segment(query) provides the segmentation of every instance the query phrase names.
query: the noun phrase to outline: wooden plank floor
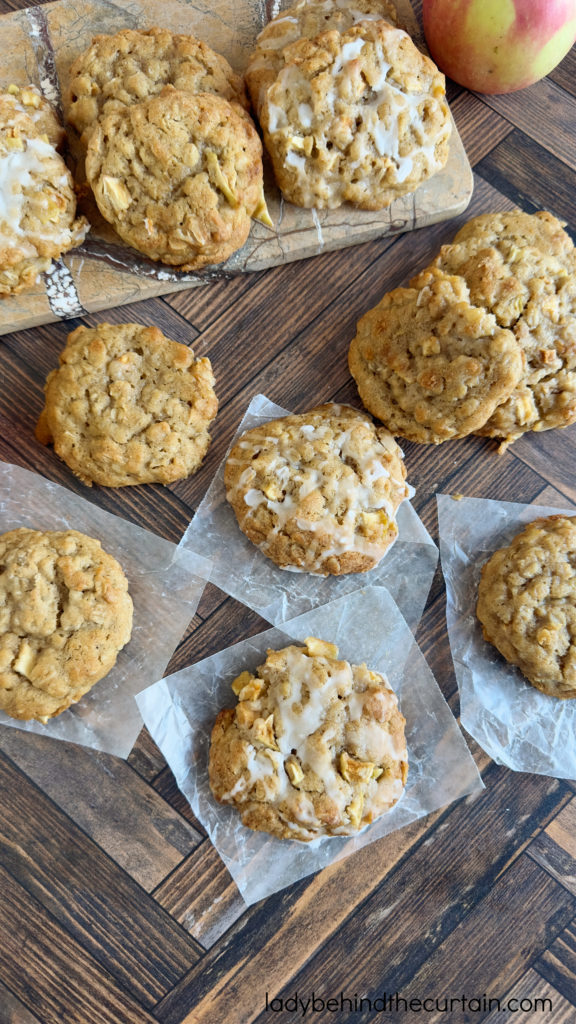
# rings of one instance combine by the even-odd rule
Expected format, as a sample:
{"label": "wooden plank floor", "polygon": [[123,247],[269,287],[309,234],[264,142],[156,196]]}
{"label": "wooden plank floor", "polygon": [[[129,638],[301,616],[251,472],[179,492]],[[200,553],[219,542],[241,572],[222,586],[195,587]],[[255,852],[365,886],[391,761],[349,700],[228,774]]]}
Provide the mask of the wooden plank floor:
{"label": "wooden plank floor", "polygon": [[[404,1007],[409,1000],[439,1000],[425,1020],[566,1024],[576,1019],[576,784],[506,770],[469,741],[486,786],[479,798],[454,804],[248,909],[176,785],[162,755],[144,730],[127,761],[9,728],[0,728],[0,1024],[247,1024],[303,1017],[293,997],[311,1001],[306,1015],[325,1021],[413,1020],[419,1014]],[[450,84],[451,107],[475,172],[475,191],[469,211],[456,221],[98,315],[5,336],[0,342],[0,458],[35,471],[85,496],[87,491],[33,435],[46,377],[73,325],[132,320],[154,324],[213,360],[221,405],[208,458],[196,476],[167,488],[92,489],[89,500],[173,541],[178,540],[201,499],[248,401],[258,392],[298,412],[324,400],[358,401],[345,359],[356,321],[388,289],[406,281],[469,215],[520,205],[529,212],[547,207],[576,229],[576,51],[548,79],[524,92],[505,97],[480,97]],[[492,498],[573,507],[576,502],[575,428],[525,437],[499,457],[492,442],[472,437],[437,448],[404,444],[409,481],[416,487],[415,506],[432,535],[437,536],[435,492],[447,491]],[[263,621],[210,585],[169,666],[173,671],[261,630]],[[458,715],[457,689],[445,629],[445,594],[439,572],[417,636],[453,712]],[[367,1003],[385,995],[399,998],[389,1013]],[[0,13],[26,6],[21,0],[0,0]]]}

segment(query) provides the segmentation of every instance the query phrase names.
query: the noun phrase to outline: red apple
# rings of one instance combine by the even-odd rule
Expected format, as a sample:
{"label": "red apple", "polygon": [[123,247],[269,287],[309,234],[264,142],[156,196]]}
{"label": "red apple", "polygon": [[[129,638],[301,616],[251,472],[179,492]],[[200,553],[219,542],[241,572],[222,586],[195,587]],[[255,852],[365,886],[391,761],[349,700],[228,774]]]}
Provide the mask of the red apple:
{"label": "red apple", "polygon": [[576,39],[576,0],[423,0],[423,16],[425,36],[432,57],[442,71],[461,85],[482,93],[504,93],[521,89],[543,78],[562,60]]}

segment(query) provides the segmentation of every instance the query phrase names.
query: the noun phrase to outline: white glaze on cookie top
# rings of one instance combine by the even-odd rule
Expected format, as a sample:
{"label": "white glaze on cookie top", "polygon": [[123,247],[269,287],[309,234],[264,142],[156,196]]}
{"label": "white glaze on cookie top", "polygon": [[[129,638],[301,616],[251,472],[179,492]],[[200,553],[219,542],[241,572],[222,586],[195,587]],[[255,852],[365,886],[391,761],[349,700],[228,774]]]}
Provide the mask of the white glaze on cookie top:
{"label": "white glaze on cookie top", "polygon": [[239,700],[237,707],[221,713],[213,731],[210,764],[210,784],[217,799],[240,806],[244,824],[285,837],[307,841],[322,835],[347,835],[359,830],[393,806],[401,796],[407,772],[407,756],[403,718],[399,711],[397,699],[384,677],[365,668],[338,659],[338,650],[334,645],[309,637],[304,648],[290,646],[279,652],[269,651],[266,663],[253,675],[245,671],[232,683]]}
{"label": "white glaze on cookie top", "polygon": [[38,132],[36,122],[25,112],[11,93],[0,93],[0,294],[15,294],[34,284],[41,272],[49,268],[51,259],[57,257],[82,241],[89,227],[84,218],[75,219],[76,203],[72,178],[66,166],[47,136]]}
{"label": "white glaze on cookie top", "polygon": [[396,191],[399,195],[416,187],[425,178],[439,171],[446,161],[451,126],[444,94],[444,79],[430,60],[418,52],[408,34],[382,21],[362,22],[342,33],[328,31],[313,39],[299,39],[282,50],[284,63],[272,84],[267,85],[261,99],[260,119],[284,196],[305,207],[335,207],[348,200],[374,210],[388,204]]}
{"label": "white glaze on cookie top", "polygon": [[[241,528],[278,564],[313,572],[362,571],[378,562],[397,535],[396,514],[400,503],[407,495],[401,451],[386,430],[377,430],[365,415],[348,407],[327,404],[302,415],[287,417],[247,432],[236,444],[227,460],[225,478],[228,499],[235,509]],[[357,555],[362,567],[341,570],[340,561],[343,555]],[[302,558],[294,550],[306,536]]]}

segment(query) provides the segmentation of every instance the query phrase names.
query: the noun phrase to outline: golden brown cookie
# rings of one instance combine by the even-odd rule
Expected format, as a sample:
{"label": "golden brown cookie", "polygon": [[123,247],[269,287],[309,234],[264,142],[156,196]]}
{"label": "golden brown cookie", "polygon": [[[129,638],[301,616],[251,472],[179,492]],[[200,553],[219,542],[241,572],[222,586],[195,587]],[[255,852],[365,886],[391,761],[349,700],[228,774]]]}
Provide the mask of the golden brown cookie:
{"label": "golden brown cookie", "polygon": [[259,117],[279,187],[286,199],[302,207],[335,208],[348,201],[363,209],[380,210],[398,197],[412,191],[443,167],[448,157],[451,121],[445,98],[445,78],[428,58],[420,53],[408,35],[384,21],[368,21],[357,24],[341,34],[334,29],[312,39],[300,39],[282,50],[284,64],[274,83],[262,93]]}
{"label": "golden brown cookie", "polygon": [[107,114],[155,96],[167,85],[188,93],[214,93],[247,107],[247,102],[241,77],[234,72],[224,57],[216,53],[206,44],[190,35],[176,34],[164,28],[155,27],[148,30],[125,29],[115,34],[96,36],[90,47],[74,61],[64,99],[67,119],[82,136],[86,144],[98,118]]}
{"label": "golden brown cookie", "polygon": [[325,404],[303,414],[287,416],[246,431],[234,445],[226,461],[225,474],[226,497],[232,506],[241,529],[260,550],[282,568],[292,568],[324,575],[366,571],[378,564],[399,533],[395,519],[398,507],[407,494],[402,453],[387,430],[376,428],[366,415],[348,406]]}
{"label": "golden brown cookie", "polygon": [[45,405],[37,429],[37,437],[43,443],[53,443],[56,452],[84,483],[117,486],[156,482],[166,484],[190,475],[198,469],[209,445],[209,425],[218,411],[211,365],[207,358],[195,359],[192,349],[166,338],[158,328],[131,324],[104,324],[95,328],[79,327],[69,335],[66,346],[60,356],[60,367],[48,376],[45,391]]}
{"label": "golden brown cookie", "polygon": [[294,6],[282,11],[268,22],[257,38],[255,48],[249,59],[245,77],[254,108],[258,115],[266,91],[274,82],[284,65],[282,51],[288,45],[302,38],[312,39],[321,33],[335,29],[341,33],[362,21],[385,20],[395,25],[398,13],[390,0],[354,0],[353,5],[347,0],[299,0]]}
{"label": "golden brown cookie", "polygon": [[470,289],[472,302],[494,314],[500,326],[512,329],[525,354],[526,366],[523,377],[508,399],[498,407],[479,433],[511,442],[528,430],[538,431],[567,426],[576,420],[576,257],[571,239],[553,215],[543,212],[531,215],[518,210],[507,213],[489,214],[473,219],[461,229],[452,245],[443,246],[433,265],[449,273],[463,275]]}
{"label": "golden brown cookie", "polygon": [[397,698],[383,675],[338,659],[338,647],[315,638],[308,638],[304,647],[290,646],[280,651],[268,650],[266,662],[253,675],[245,670],[231,685],[239,700],[235,708],[221,710],[211,733],[209,782],[216,800],[237,806],[245,826],[286,839],[295,839],[306,842],[323,836],[354,834],[392,808],[402,794],[407,775],[408,759],[404,730],[405,720],[399,710]]}
{"label": "golden brown cookie", "polygon": [[133,609],[126,578],[118,562],[103,550],[99,541],[73,530],[49,532],[22,528],[0,535],[0,709],[15,719],[34,719],[45,722],[76,702],[111,670],[120,651],[130,639]]}
{"label": "golden brown cookie", "polygon": [[252,218],[263,206],[262,151],[260,140],[251,123],[226,100],[213,94],[192,95],[168,87],[152,99],[103,115],[91,136],[86,159],[86,173],[100,211],[126,242],[149,257],[187,271],[223,261],[246,242]]}
{"label": "golden brown cookie", "polygon": [[468,288],[463,278],[431,268],[415,279],[411,288],[399,288],[386,294],[379,304],[361,319],[349,353],[350,371],[357,384],[361,399],[368,410],[382,421],[392,433],[416,441],[436,444],[452,438],[462,437],[481,427],[499,404],[509,396],[525,370],[523,353],[511,331],[499,329],[494,316],[470,304]]}
{"label": "golden brown cookie", "polygon": [[28,104],[21,103],[9,92],[0,97],[0,297],[19,293],[35,285],[40,275],[50,268],[52,260],[79,244],[85,236],[88,226],[84,218],[76,218],[76,201],[72,178],[64,162],[46,135],[39,133],[39,125],[26,111]]}
{"label": "golden brown cookie", "polygon": [[505,547],[495,552],[483,567],[478,594],[477,615],[483,627],[484,637],[511,663],[518,666],[530,683],[544,693],[560,698],[576,698],[576,518],[556,515],[532,522]]}

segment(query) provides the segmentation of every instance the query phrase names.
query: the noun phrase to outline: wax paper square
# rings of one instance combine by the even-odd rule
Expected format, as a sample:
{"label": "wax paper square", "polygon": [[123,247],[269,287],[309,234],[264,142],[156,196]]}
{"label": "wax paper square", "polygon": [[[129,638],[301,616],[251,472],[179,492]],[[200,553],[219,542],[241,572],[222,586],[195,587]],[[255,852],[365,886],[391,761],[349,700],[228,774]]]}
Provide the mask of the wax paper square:
{"label": "wax paper square", "polygon": [[142,721],[134,696],[136,692],[162,675],[180,639],[194,615],[209,574],[209,567],[205,560],[96,506],[62,487],[20,467],[0,463],[0,533],[21,527],[43,530],[74,529],[100,540],[104,549],[118,560],[126,574],[134,606],[133,632],[130,642],[120,653],[114,669],[77,703],[47,723],[18,721],[0,711],[0,724],[80,744],[123,757],[128,755],[142,727]]}
{"label": "wax paper square", "polygon": [[442,567],[446,583],[448,632],[461,703],[461,724],[495,761],[517,771],[529,772],[561,778],[576,778],[576,700],[561,700],[545,695],[529,684],[519,669],[506,662],[493,645],[483,639],[482,628],[476,616],[477,592],[482,566],[495,550],[505,546],[531,521],[555,514],[567,515],[576,514],[566,509],[474,498],[453,499],[448,495],[437,495]]}
{"label": "wax paper square", "polygon": [[[224,476],[224,459],[181,542],[182,548],[210,559],[210,580],[224,591],[251,608],[269,622],[277,624],[364,586],[384,586],[389,590],[410,627],[415,630],[421,617],[437,565],[438,549],[408,500],[404,501],[397,514],[398,538],[377,567],[366,573],[329,577],[280,569],[241,532],[232,509],[225,497]],[[242,433],[260,424],[290,414],[261,395],[257,395],[251,402],[232,443]]]}
{"label": "wax paper square", "polygon": [[[174,773],[177,782],[229,870],[245,902],[251,904],[431,812],[463,796],[479,792],[484,786],[457,724],[395,602],[385,588],[367,586],[235,645],[164,679],[136,696],[145,724]],[[354,837],[328,837],[308,843],[278,839],[243,827],[236,809],[218,804],[210,792],[207,773],[210,732],[219,709],[236,703],[229,685],[242,669],[252,670],[265,661],[267,648],[278,649],[312,635],[339,645],[339,656],[385,674],[398,695],[406,726],[409,757],[409,773],[404,795],[392,810]]]}

